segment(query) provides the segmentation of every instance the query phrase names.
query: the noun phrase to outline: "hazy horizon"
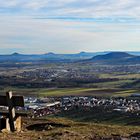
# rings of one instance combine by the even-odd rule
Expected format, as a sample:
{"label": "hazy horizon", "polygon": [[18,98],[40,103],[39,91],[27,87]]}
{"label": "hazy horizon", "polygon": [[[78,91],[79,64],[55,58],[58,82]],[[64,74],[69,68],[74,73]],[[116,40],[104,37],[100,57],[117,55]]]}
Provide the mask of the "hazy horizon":
{"label": "hazy horizon", "polygon": [[5,0],[0,0],[0,14],[1,18],[0,27],[0,54],[11,54],[17,52],[23,54],[43,54],[48,52],[52,52],[62,54],[78,53],[82,51],[89,52],[117,51],[140,51],[140,16],[139,12],[140,8],[140,1],[134,0],[113,0],[115,1],[109,0],[89,0],[85,1],[79,0],[32,0],[29,1],[25,0]]}
{"label": "hazy horizon", "polygon": [[22,53],[18,52],[4,53],[0,53],[0,55],[9,55],[20,54],[23,55],[21,54],[25,55],[23,54],[28,55],[38,55],[51,54],[51,53],[54,54],[63,54],[61,55],[65,54],[63,55],[68,54],[74,54],[87,53],[105,53],[118,52],[131,53],[140,53],[140,51],[131,51],[127,50],[129,51],[95,51],[97,52],[90,51],[86,52],[88,51],[84,51],[72,53],[63,53],[51,52],[37,53]]}

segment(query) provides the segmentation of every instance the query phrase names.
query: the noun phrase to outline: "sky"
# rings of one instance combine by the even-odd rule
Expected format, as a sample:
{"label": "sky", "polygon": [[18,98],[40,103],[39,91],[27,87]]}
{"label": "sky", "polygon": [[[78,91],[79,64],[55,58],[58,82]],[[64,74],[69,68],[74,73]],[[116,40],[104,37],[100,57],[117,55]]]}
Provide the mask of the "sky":
{"label": "sky", "polygon": [[0,0],[0,54],[7,54],[16,52],[20,53],[33,54],[37,54],[50,52],[59,53],[77,53],[83,51],[89,52],[110,51],[140,51],[140,0]]}

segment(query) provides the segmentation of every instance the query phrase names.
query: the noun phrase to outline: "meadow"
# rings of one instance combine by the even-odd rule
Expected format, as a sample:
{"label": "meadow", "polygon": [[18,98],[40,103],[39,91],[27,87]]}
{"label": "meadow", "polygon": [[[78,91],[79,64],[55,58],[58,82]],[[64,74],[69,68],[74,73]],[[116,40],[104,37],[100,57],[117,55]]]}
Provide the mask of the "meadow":
{"label": "meadow", "polygon": [[7,87],[3,90],[0,90],[1,95],[2,94],[5,94],[5,92],[11,90],[16,95],[30,96],[41,97],[53,97],[70,96],[89,96],[106,97],[125,97],[130,96],[135,93],[140,94],[140,90],[138,89],[128,89],[110,88],[78,88],[19,88],[11,87]]}

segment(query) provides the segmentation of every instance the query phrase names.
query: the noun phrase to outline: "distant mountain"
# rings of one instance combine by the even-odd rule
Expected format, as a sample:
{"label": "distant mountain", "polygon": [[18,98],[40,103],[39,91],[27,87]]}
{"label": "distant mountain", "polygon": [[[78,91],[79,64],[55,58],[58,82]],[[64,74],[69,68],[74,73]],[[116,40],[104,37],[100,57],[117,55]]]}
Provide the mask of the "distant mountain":
{"label": "distant mountain", "polygon": [[28,54],[30,55],[24,54],[20,54],[16,52],[15,53],[8,55],[0,55],[0,60],[1,64],[3,62],[45,62],[43,63],[48,62],[69,62],[83,59],[87,59],[91,58],[97,54],[95,53],[89,53],[83,52],[75,54],[56,54],[52,52],[51,52],[44,54],[37,54],[39,55],[35,54],[32,55]]}
{"label": "distant mountain", "polygon": [[103,52],[96,52],[98,53],[94,52],[96,53],[92,52],[79,52],[81,53],[71,54],[60,54],[50,53],[46,53],[45,56],[46,58],[50,58],[51,56],[51,58],[66,59],[76,60],[81,59],[85,59],[92,58],[94,56],[101,54],[106,54]]}
{"label": "distant mountain", "polygon": [[24,55],[16,52],[10,55],[8,56],[22,56]]}
{"label": "distant mountain", "polygon": [[134,55],[140,56],[140,52],[128,51],[127,53]]}
{"label": "distant mountain", "polygon": [[75,54],[56,54],[52,52],[51,52],[44,54],[32,54],[34,55],[30,54],[29,55],[25,54],[20,54],[16,52],[10,55],[0,55],[0,62],[6,62],[4,61],[13,62],[30,62],[34,61],[32,62],[39,61],[57,61],[55,62],[64,61],[73,61],[78,60],[89,59],[99,54],[104,54],[104,52],[98,53],[94,53],[82,52]]}
{"label": "distant mountain", "polygon": [[129,54],[125,52],[110,52],[110,53],[102,55],[98,55],[90,59],[84,61],[89,62],[91,62],[97,64],[113,65],[117,64],[115,65],[123,65],[128,64],[126,65],[133,64],[140,64],[140,56],[137,56]]}
{"label": "distant mountain", "polygon": [[134,56],[124,52],[113,52],[103,55],[98,55],[92,58],[94,60],[106,60],[109,59],[107,60],[114,59],[121,59],[134,57]]}
{"label": "distant mountain", "polygon": [[14,63],[18,62],[18,63],[22,62],[39,63],[56,62],[73,62],[77,61],[84,62],[91,62],[97,64],[134,64],[139,64],[140,62],[140,55],[139,57],[140,52],[128,52],[130,53],[124,52],[82,52],[74,54],[56,54],[52,52],[51,52],[44,54],[32,54],[26,55],[28,54],[22,54],[15,52],[15,53],[8,55],[0,55],[0,63]]}

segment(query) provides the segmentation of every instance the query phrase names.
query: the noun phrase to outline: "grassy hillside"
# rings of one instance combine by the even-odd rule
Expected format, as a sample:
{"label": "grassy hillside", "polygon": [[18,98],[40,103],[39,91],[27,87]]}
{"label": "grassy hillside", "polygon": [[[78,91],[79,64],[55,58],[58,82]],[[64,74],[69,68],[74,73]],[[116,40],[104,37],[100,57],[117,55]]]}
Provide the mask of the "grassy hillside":
{"label": "grassy hillside", "polygon": [[72,121],[73,120],[62,118],[58,118],[50,117],[46,119],[32,119],[29,121],[28,119],[24,119],[23,124],[23,131],[19,133],[8,133],[6,132],[0,133],[0,139],[5,140],[39,140],[37,139],[44,140],[92,140],[90,139],[97,140],[105,140],[105,139],[109,140],[114,138],[125,137],[130,137],[131,135],[135,135],[139,133],[140,131],[140,127],[123,126],[115,125],[109,125],[93,123],[88,123]]}
{"label": "grassy hillside", "polygon": [[140,119],[139,114],[138,116],[136,111],[136,113],[116,112],[109,109],[106,109],[102,107],[97,107],[95,108],[88,109],[84,108],[78,108],[67,111],[63,111],[59,114],[57,116],[66,118],[71,119],[76,121],[85,122],[90,122],[108,124],[113,125],[115,124],[125,126],[140,126]]}

